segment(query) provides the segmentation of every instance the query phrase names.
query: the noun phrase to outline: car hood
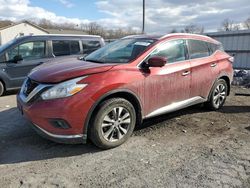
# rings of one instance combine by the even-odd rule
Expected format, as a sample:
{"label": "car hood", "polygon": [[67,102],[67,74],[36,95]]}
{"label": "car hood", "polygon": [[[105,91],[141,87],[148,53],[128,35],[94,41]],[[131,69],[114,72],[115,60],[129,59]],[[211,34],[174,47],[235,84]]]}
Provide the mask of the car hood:
{"label": "car hood", "polygon": [[56,83],[70,79],[86,75],[104,72],[109,70],[116,64],[103,64],[95,63],[79,60],[75,58],[66,58],[68,59],[63,59],[51,61],[43,64],[39,66],[32,70],[28,77],[32,79],[33,80],[42,83]]}

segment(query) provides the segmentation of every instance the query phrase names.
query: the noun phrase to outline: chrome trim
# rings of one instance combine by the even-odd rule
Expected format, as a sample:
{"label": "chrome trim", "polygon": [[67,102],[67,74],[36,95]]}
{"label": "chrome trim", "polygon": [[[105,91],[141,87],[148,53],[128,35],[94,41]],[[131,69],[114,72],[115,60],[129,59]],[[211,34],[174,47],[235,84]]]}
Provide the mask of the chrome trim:
{"label": "chrome trim", "polygon": [[80,138],[84,138],[84,135],[83,134],[69,135],[57,135],[49,132],[43,129],[37,125],[35,124],[33,124],[33,125],[45,134],[51,137],[58,139],[69,139]]}
{"label": "chrome trim", "polygon": [[147,118],[148,118],[160,115],[167,113],[168,113],[182,109],[193,105],[201,103],[206,101],[206,99],[199,96],[198,96],[196,97],[195,97],[182,101],[174,103],[171,104],[164,107],[158,109],[152,112],[146,116],[144,117]]}
{"label": "chrome trim", "polygon": [[192,72],[190,71],[186,71],[182,73],[182,76],[186,76],[190,74]]}
{"label": "chrome trim", "polygon": [[213,67],[216,67],[217,65],[217,63],[214,63],[209,66]]}
{"label": "chrome trim", "polygon": [[[150,56],[153,51],[162,45],[163,45],[168,42],[176,40],[196,40],[208,42],[208,41],[203,40],[195,39],[184,37],[182,38],[176,38],[168,40],[167,39],[161,42],[154,46],[152,50],[151,49],[149,53],[148,51],[148,54],[138,63],[136,67],[139,69],[142,69],[141,64]],[[192,59],[188,58],[188,59],[182,61],[172,62],[171,64],[180,63],[187,62],[185,61],[198,60],[196,59],[201,60],[207,58],[209,58],[219,51],[221,51],[217,49],[217,50],[213,52],[213,53],[206,57],[196,58]],[[168,65],[170,65],[167,63],[164,67]],[[212,43],[211,41],[210,43]]]}
{"label": "chrome trim", "polygon": [[[26,103],[30,101],[33,97],[43,89],[47,87],[53,86],[51,85],[40,84],[26,97],[23,92],[23,86],[20,92],[20,97],[22,101]],[[26,83],[25,81],[24,86]]]}

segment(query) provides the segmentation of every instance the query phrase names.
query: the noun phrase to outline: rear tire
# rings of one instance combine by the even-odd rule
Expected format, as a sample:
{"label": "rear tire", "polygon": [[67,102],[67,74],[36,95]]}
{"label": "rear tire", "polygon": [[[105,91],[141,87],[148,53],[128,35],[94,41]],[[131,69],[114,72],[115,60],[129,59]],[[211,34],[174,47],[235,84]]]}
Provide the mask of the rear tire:
{"label": "rear tire", "polygon": [[3,84],[0,80],[0,95],[1,97],[4,93],[5,89]]}
{"label": "rear tire", "polygon": [[223,79],[221,79],[217,81],[213,87],[210,93],[210,95],[209,99],[205,104],[206,107],[211,110],[217,110],[221,108],[224,104],[225,103],[228,91],[228,86],[225,80]]}
{"label": "rear tire", "polygon": [[136,113],[134,108],[132,104],[128,101],[122,98],[112,98],[114,99],[109,99],[101,103],[98,110],[96,115],[93,117],[91,122],[94,122],[90,126],[90,138],[93,143],[98,147],[104,149],[108,149],[116,147],[122,144],[131,136],[135,126],[136,122]]}

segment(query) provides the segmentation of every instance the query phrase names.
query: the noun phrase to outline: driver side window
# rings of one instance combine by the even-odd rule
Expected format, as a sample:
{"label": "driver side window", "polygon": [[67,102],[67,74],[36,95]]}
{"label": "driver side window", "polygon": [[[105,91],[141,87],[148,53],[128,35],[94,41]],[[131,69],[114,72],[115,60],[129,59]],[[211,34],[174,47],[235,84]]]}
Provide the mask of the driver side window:
{"label": "driver side window", "polygon": [[19,55],[25,60],[30,60],[34,59],[43,58],[45,55],[45,42],[43,41],[36,41],[32,42],[29,42],[21,44],[18,46],[7,51],[9,61],[14,59],[15,56]]}
{"label": "driver side window", "polygon": [[18,53],[18,47],[14,47],[16,48],[13,48],[7,51],[8,56],[8,60],[13,60],[16,55],[17,57]]}
{"label": "driver side window", "polygon": [[154,50],[150,56],[151,57],[158,56],[162,57],[166,57],[167,59],[167,63],[172,63],[186,60],[185,40],[174,40],[172,41],[167,42],[156,49]]}

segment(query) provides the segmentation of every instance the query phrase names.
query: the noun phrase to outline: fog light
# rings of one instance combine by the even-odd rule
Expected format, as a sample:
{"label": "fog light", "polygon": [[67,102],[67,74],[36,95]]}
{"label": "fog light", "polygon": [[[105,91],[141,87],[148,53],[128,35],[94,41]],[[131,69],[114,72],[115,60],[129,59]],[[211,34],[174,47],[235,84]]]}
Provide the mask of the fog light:
{"label": "fog light", "polygon": [[63,129],[69,129],[70,127],[70,126],[65,120],[61,119],[50,119],[50,123],[51,123],[53,127]]}

